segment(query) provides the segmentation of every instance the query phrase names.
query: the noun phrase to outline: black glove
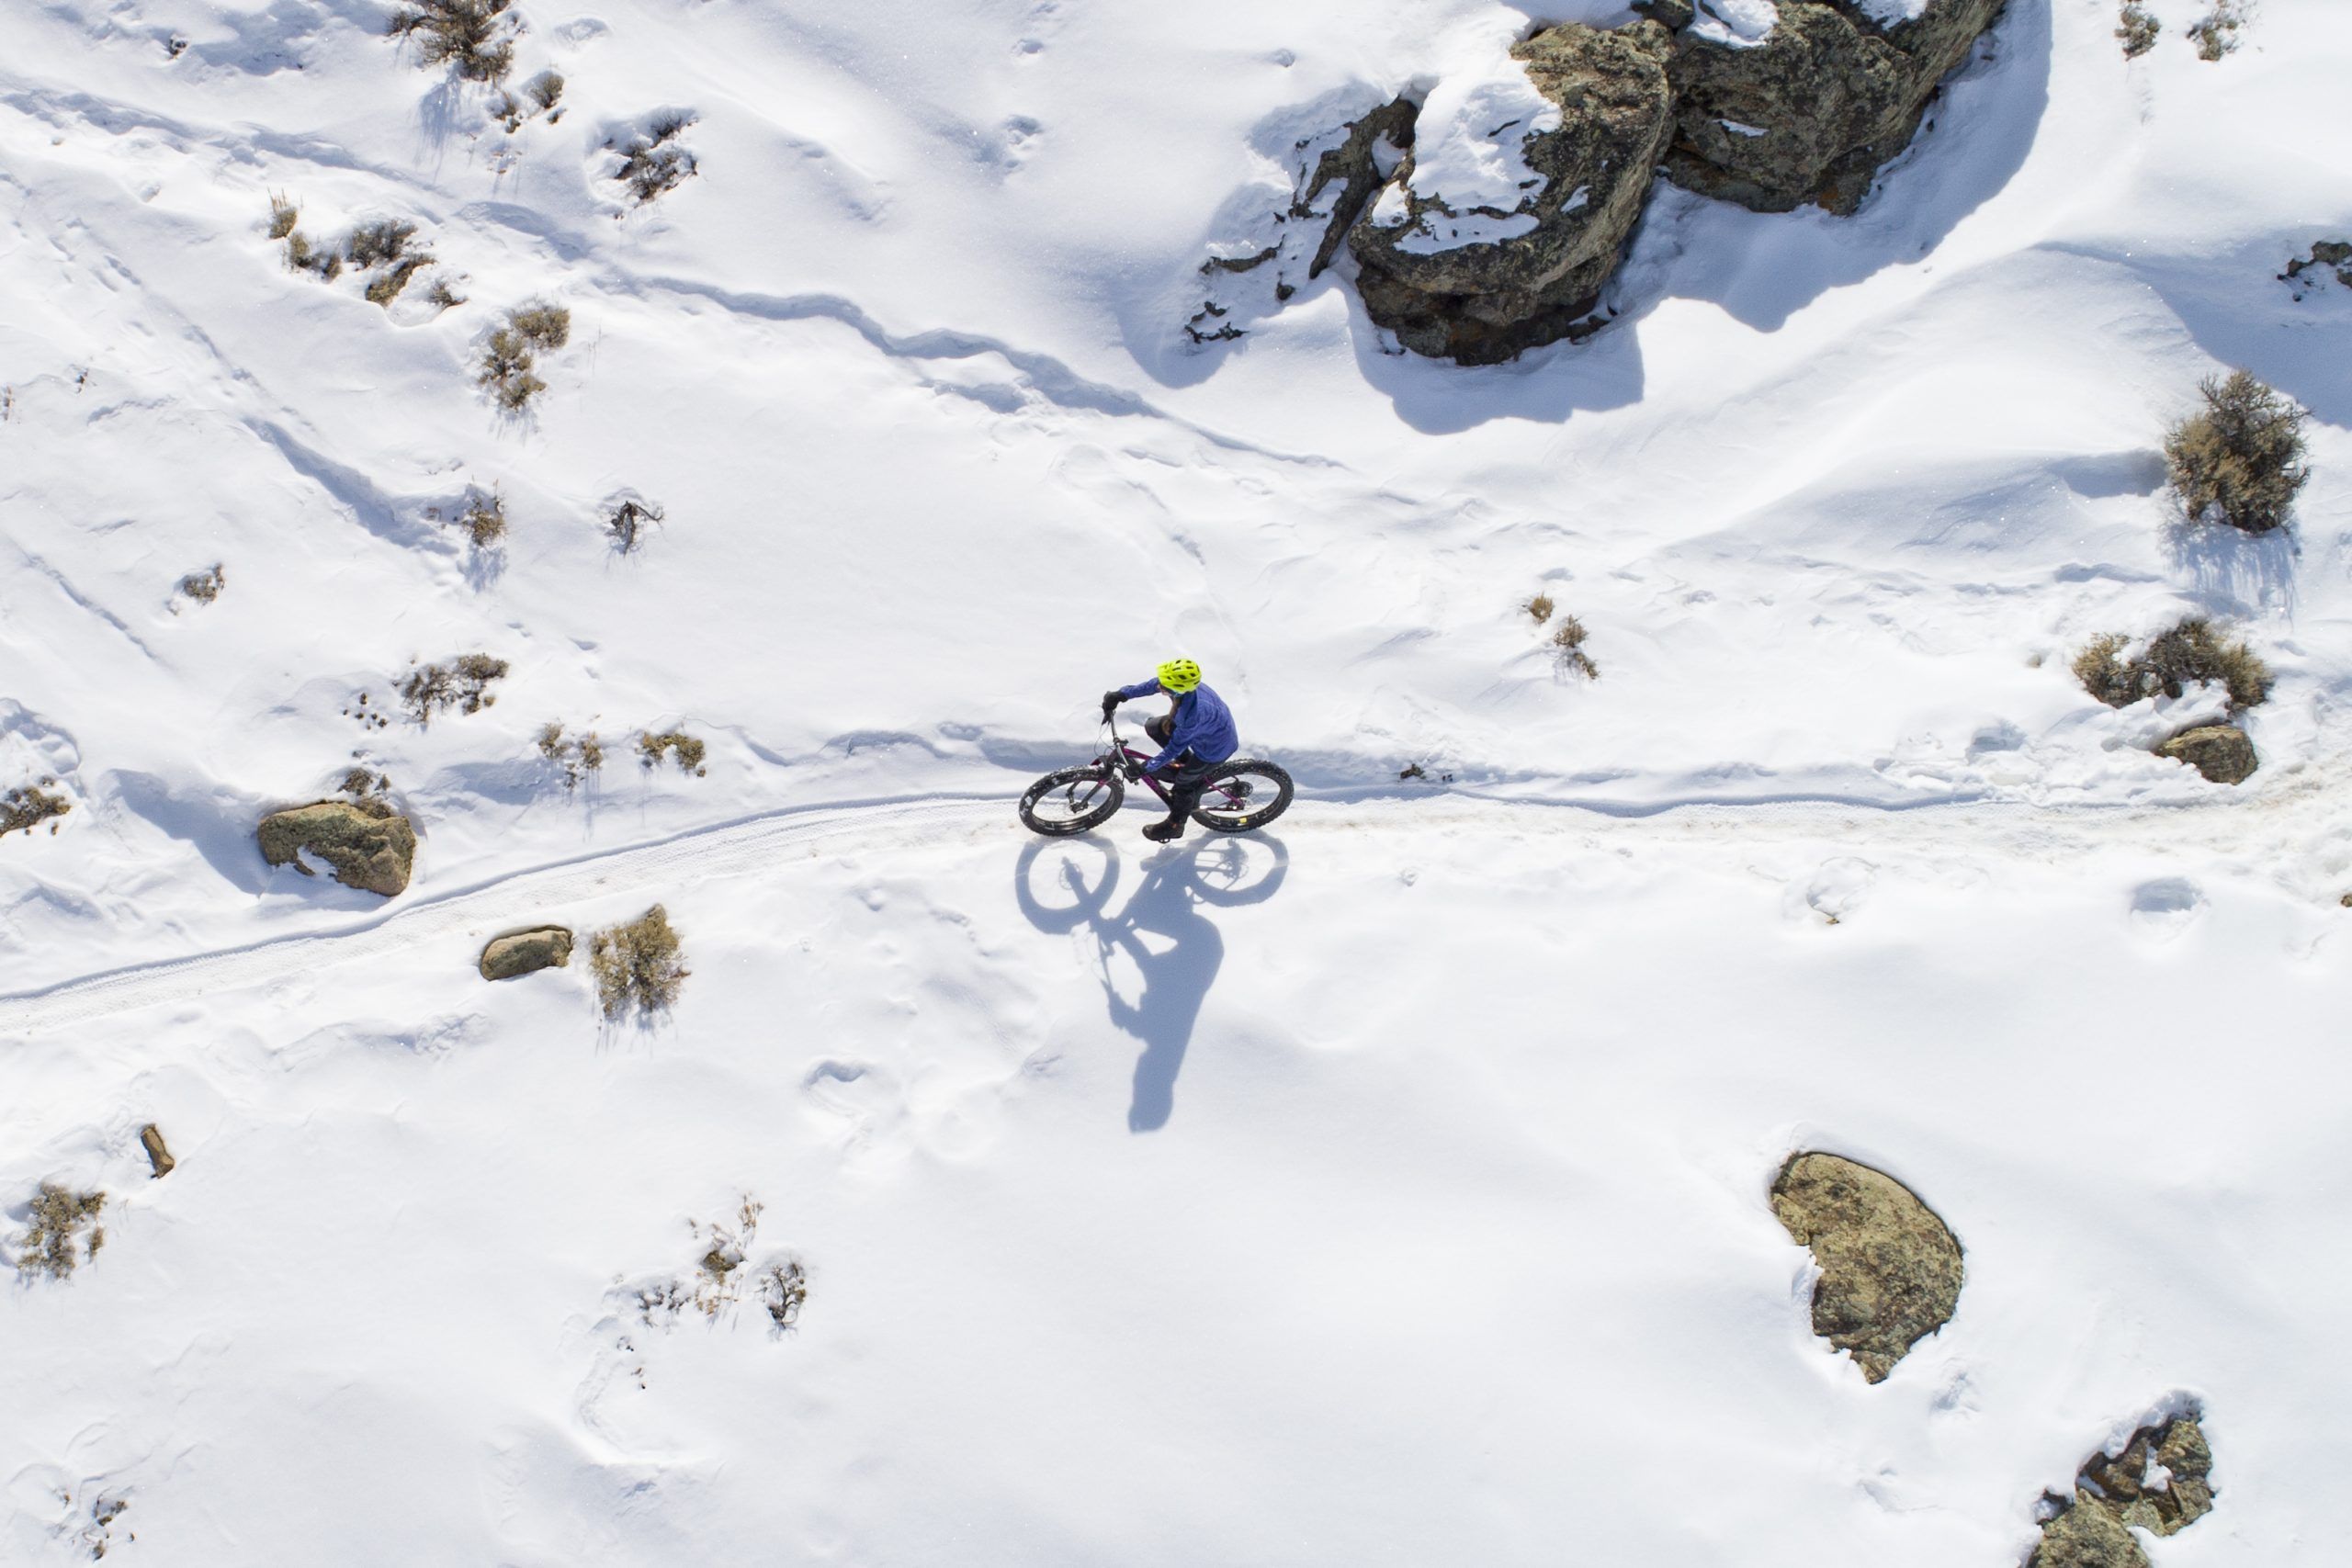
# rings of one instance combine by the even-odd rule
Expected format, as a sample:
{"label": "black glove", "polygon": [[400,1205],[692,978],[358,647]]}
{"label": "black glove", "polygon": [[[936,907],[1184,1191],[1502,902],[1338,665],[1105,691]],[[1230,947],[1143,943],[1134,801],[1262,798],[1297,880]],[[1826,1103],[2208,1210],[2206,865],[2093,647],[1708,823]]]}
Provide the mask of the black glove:
{"label": "black glove", "polygon": [[1128,783],[1140,783],[1144,777],[1146,770],[1143,764],[1130,761],[1125,765],[1125,775]]}
{"label": "black glove", "polygon": [[1111,691],[1103,694],[1102,700],[1102,710],[1104,719],[1109,719],[1124,699],[1121,693],[1116,691]]}

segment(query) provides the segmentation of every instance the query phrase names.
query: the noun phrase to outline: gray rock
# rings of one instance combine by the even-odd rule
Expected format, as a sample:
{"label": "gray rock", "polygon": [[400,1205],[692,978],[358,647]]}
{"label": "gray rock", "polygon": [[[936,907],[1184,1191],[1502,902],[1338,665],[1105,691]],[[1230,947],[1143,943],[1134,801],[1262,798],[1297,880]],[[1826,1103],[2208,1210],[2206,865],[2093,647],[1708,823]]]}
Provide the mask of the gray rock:
{"label": "gray rock", "polygon": [[2132,1535],[2087,1492],[2078,1492],[2074,1502],[2042,1526],[2042,1536],[2027,1562],[2027,1568],[2151,1568],[2149,1561]]}
{"label": "gray rock", "polygon": [[1406,218],[1382,224],[1368,211],[1348,231],[1348,243],[1359,265],[1358,288],[1369,314],[1412,351],[1473,364],[1498,363],[1533,346],[1579,333],[1642,211],[1672,122],[1672,96],[1666,73],[1673,35],[1657,22],[1642,21],[1611,31],[1569,23],[1540,31],[1512,48],[1538,91],[1561,107],[1560,127],[1525,138],[1522,155],[1542,182],[1510,210],[1535,219],[1533,231],[1505,240],[1421,253],[1403,247],[1409,236],[1436,231],[1455,214],[1443,199],[1412,194],[1409,152],[1393,177],[1405,199]]}
{"label": "gray rock", "polygon": [[2133,1527],[2168,1537],[2212,1511],[2211,1453],[2196,1416],[2185,1416],[2139,1428],[2118,1455],[2093,1454],[2076,1477],[2073,1502],[2042,1525],[2042,1537],[2026,1568],[2149,1568],[2148,1560],[2131,1531]]}
{"label": "gray rock", "polygon": [[571,930],[556,925],[506,932],[492,939],[480,955],[479,969],[487,981],[508,979],[549,967],[568,966],[574,942]]}
{"label": "gray rock", "polygon": [[1839,215],[1852,212],[1867,194],[1879,167],[1907,147],[1942,79],[1962,63],[1976,39],[1998,17],[2006,0],[1932,0],[1919,17],[1890,28],[1879,26],[1854,0],[1779,0],[1777,25],[1759,45],[1734,48],[1685,28],[1677,33],[1670,69],[1677,102],[1673,138],[1665,158],[1667,176],[1687,188],[1764,211],[1783,211],[1812,201]]}
{"label": "gray rock", "polygon": [[1812,1304],[1813,1331],[1850,1353],[1869,1382],[1881,1382],[1916,1341],[1939,1329],[1956,1307],[1963,1275],[1961,1246],[1938,1216],[1904,1185],[1882,1172],[1833,1155],[1807,1151],[1790,1157],[1770,1193],[1772,1209],[1796,1242],[1810,1248],[1820,1269]]}
{"label": "gray rock", "polygon": [[150,1123],[142,1126],[140,1135],[141,1145],[151,1162],[151,1179],[159,1179],[170,1173],[175,1167],[176,1161],[169,1151],[157,1125]]}
{"label": "gray rock", "polygon": [[257,838],[263,857],[272,866],[292,864],[305,875],[312,874],[299,856],[305,850],[326,863],[337,882],[390,897],[405,890],[413,867],[417,839],[408,820],[382,800],[365,798],[355,801],[322,801],[270,814],[258,826]]}
{"label": "gray rock", "polygon": [[2258,759],[2248,736],[2234,726],[2215,725],[2193,728],[2169,739],[2156,748],[2157,754],[2194,767],[2211,783],[2238,784],[2258,769]]}

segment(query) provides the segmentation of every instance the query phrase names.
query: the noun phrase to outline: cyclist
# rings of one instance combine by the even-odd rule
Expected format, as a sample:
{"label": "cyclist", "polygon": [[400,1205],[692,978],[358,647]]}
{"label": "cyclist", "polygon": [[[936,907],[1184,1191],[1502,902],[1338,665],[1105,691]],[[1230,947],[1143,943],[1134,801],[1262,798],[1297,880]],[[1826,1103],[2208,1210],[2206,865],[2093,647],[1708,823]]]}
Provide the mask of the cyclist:
{"label": "cyclist", "polygon": [[1223,701],[1203,682],[1198,664],[1179,657],[1159,665],[1154,678],[1102,694],[1102,715],[1107,721],[1122,702],[1163,694],[1173,698],[1169,713],[1148,721],[1145,733],[1163,749],[1144,765],[1129,764],[1128,777],[1135,782],[1148,771],[1168,788],[1170,816],[1141,829],[1146,838],[1163,842],[1181,837],[1210,770],[1233,756],[1238,746],[1233,716]]}

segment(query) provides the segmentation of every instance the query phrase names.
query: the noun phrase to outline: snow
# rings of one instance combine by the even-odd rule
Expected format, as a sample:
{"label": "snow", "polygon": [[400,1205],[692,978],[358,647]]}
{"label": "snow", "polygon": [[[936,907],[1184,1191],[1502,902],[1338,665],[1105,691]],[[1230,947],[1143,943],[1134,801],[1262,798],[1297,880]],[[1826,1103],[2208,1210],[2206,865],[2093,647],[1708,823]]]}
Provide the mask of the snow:
{"label": "snow", "polygon": [[[1779,20],[1775,0],[1697,0],[1697,14],[1689,30],[1695,36],[1734,48],[1752,48],[1762,44]],[[1878,4],[1901,4],[1904,0],[1877,0]]]}
{"label": "snow", "polygon": [[[2349,1495],[2329,1438],[2352,1392],[2342,1232],[2352,669],[2352,289],[2294,298],[2275,274],[2351,220],[2330,146],[2352,17],[2318,0],[2270,0],[2219,64],[2177,35],[2126,68],[2106,7],[2016,6],[1859,216],[1758,215],[1662,188],[1596,337],[1477,371],[1388,354],[1336,268],[1207,353],[1181,341],[1214,225],[1263,157],[1407,87],[1469,98],[1525,16],[1493,5],[776,7],[525,0],[516,77],[560,70],[566,113],[512,133],[343,0],[0,8],[0,788],[52,776],[72,814],[0,850],[0,1248],[45,1179],[107,1190],[106,1248],[67,1280],[16,1283],[0,1303],[0,1562],[115,1563],[1347,1562],[1968,1565],[2022,1561],[2038,1497],[2151,1413],[2198,1401],[2216,1454],[2217,1511],[2154,1550],[2165,1563],[2327,1563]],[[1303,795],[1270,832],[1153,849],[1136,813],[1068,844],[1023,833],[1010,803],[1029,777],[1088,754],[1097,693],[1190,654]],[[1808,1331],[1809,1261],[1770,1214],[1770,1175],[1798,1147],[1849,1153],[1912,1182],[1967,1248],[1959,1314],[1875,1388]],[[2205,375],[2244,365],[2310,407],[2313,478],[2289,535],[2244,540],[2169,515],[2156,444]],[[2228,622],[2279,676],[2248,722],[2263,769],[2230,790],[2147,753],[2219,695],[2102,708],[2065,671],[2094,634],[2148,635],[2193,612]],[[472,966],[492,934],[546,919],[588,932],[663,903],[694,971],[665,1021],[601,1024],[581,964],[492,987]],[[390,902],[259,863],[254,820],[379,769],[423,834],[414,883]],[[321,240],[379,216],[411,220],[468,303],[444,312],[288,271],[264,230],[277,191]],[[808,1302],[788,1334],[749,1300],[645,1322],[634,1292],[684,1280],[748,1195],[763,1204],[749,1261],[804,1260]],[[532,412],[502,417],[470,382],[480,344],[508,307],[546,298],[573,312]],[[513,665],[484,712],[363,727],[414,662],[481,649]],[[623,198],[605,139],[670,107],[700,172],[648,207]],[[533,745],[548,719],[605,737],[603,776],[568,795]],[[1587,625],[1598,681],[1561,673],[1522,604],[1540,591]],[[681,724],[710,745],[705,777],[638,766],[633,737]],[[508,538],[481,556],[442,522],[472,486],[503,496]],[[630,489],[666,508],[639,552],[613,552],[598,508]],[[180,1163],[152,1181],[137,1134],[153,1121]],[[220,562],[226,589],[200,604],[174,585]]]}
{"label": "snow", "polygon": [[[1535,89],[1522,63],[1509,53],[1520,32],[1513,12],[1488,7],[1439,41],[1437,81],[1423,101],[1415,127],[1414,164],[1408,184],[1414,196],[1443,204],[1444,212],[1425,215],[1415,230],[1396,241],[1396,249],[1423,255],[1532,233],[1539,222],[1532,211],[1521,210],[1542,185],[1523,156],[1526,138],[1559,129],[1560,108]],[[1386,186],[1374,210],[1374,223],[1391,227],[1411,218],[1400,187]]]}

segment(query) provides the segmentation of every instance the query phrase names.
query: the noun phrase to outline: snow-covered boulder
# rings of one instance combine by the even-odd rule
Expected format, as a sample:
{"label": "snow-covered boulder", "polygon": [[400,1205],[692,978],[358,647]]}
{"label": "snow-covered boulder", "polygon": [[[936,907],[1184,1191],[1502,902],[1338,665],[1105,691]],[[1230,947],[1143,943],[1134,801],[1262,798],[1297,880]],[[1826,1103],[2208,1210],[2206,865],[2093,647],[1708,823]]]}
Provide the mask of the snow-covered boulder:
{"label": "snow-covered boulder", "polygon": [[303,858],[306,853],[324,863],[337,881],[353,887],[390,897],[406,889],[413,867],[417,840],[409,820],[382,801],[371,797],[354,801],[322,801],[269,814],[258,826],[256,837],[265,860],[272,866],[293,865],[305,875],[315,874]]}
{"label": "snow-covered boulder", "polygon": [[494,981],[515,977],[550,967],[568,966],[574,942],[571,931],[560,926],[546,926],[507,932],[492,939],[480,955],[479,967],[483,979]]}
{"label": "snow-covered boulder", "polygon": [[1664,162],[1668,177],[1690,189],[1765,211],[1788,210],[1811,201],[1841,215],[1858,208],[1880,167],[1907,146],[1941,80],[1959,65],[2002,9],[2006,0],[1655,0],[1650,14],[1679,22],[1670,69],[1677,99],[1674,133]]}
{"label": "snow-covered boulder", "polygon": [[1916,1341],[1939,1329],[1956,1307],[1963,1274],[1961,1247],[1940,1219],[1905,1186],[1882,1172],[1834,1155],[1806,1151],[1785,1163],[1770,1192],[1772,1210],[1795,1240],[1811,1250],[1820,1271],[1811,1306],[1814,1332],[1851,1353],[1868,1382],[1881,1382]]}
{"label": "snow-covered boulder", "polygon": [[1442,77],[1420,109],[1412,147],[1348,237],[1366,311],[1410,350],[1471,364],[1496,363],[1566,335],[1590,312],[1643,208],[1672,121],[1667,67],[1672,35],[1653,22],[1610,30],[1566,23],[1515,43],[1491,72],[1456,71]]}
{"label": "snow-covered boulder", "polygon": [[2230,725],[2208,725],[2190,728],[2166,740],[2156,748],[2158,754],[2196,768],[2207,780],[2219,784],[2237,784],[2256,772],[2259,761],[2251,741],[2244,730]]}

